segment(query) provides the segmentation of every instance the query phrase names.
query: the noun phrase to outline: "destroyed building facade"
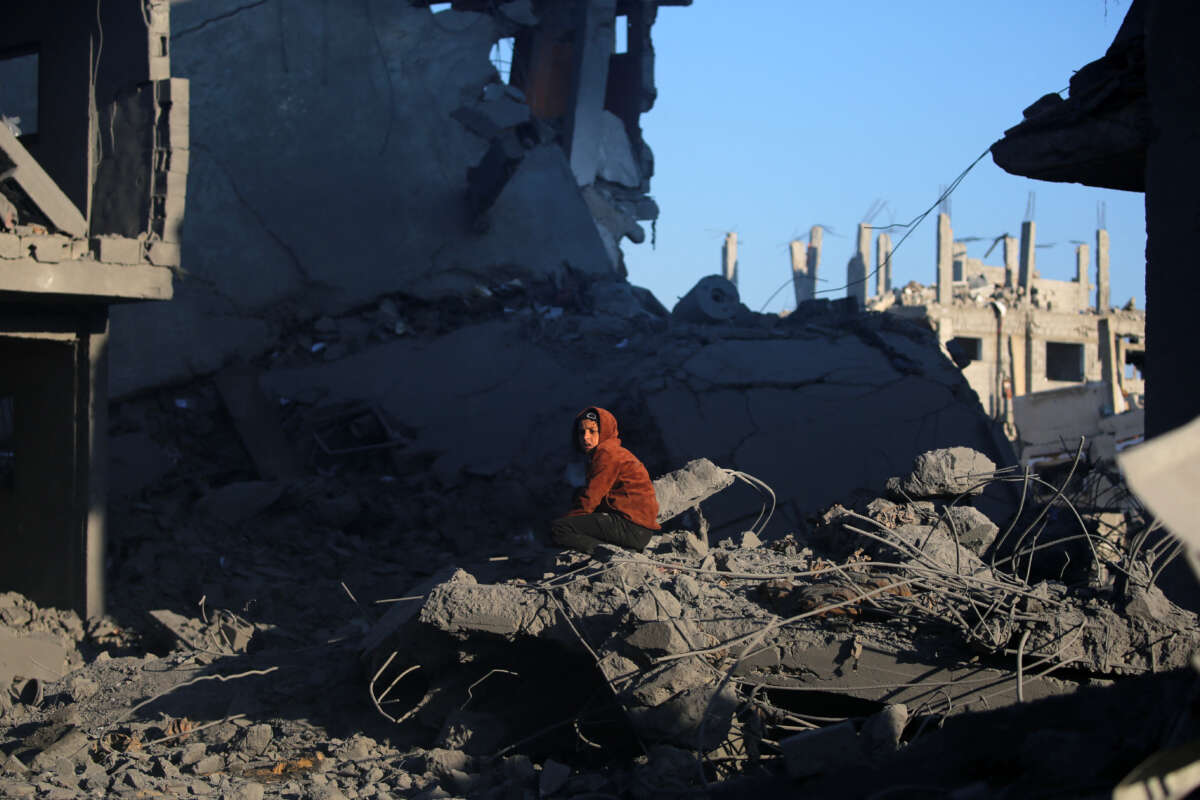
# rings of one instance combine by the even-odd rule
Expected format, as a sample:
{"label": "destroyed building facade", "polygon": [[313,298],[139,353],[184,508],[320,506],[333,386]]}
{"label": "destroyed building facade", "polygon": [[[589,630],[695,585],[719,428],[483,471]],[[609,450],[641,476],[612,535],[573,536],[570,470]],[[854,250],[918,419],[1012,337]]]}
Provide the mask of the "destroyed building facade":
{"label": "destroyed building facade", "polygon": [[[891,289],[890,243],[882,232],[877,238],[877,294],[865,300],[868,308],[928,323],[979,397],[985,411],[1000,423],[1026,463],[1072,457],[1081,434],[1089,440],[1093,458],[1112,460],[1118,449],[1140,440],[1143,434],[1145,387],[1142,374],[1146,350],[1146,313],[1131,306],[1116,309],[1110,304],[1108,234],[1103,228],[1096,232],[1095,283],[1090,283],[1090,247],[1080,243],[1075,250],[1076,278],[1066,281],[1041,277],[1036,266],[1036,227],[1033,221],[1022,222],[1020,238],[1003,236],[1003,265],[988,265],[967,255],[966,243],[954,240],[949,215],[938,214],[935,284],[926,287],[915,282]],[[862,295],[866,295],[870,226],[859,224],[859,252],[849,261]]]}
{"label": "destroyed building facade", "polygon": [[0,587],[19,590],[40,603],[96,614],[103,613],[110,305],[172,298],[188,170],[188,82],[170,77],[168,3],[106,4],[98,9],[64,1],[22,5],[8,11],[0,38],[0,255]]}
{"label": "destroyed building facade", "polygon": [[619,243],[644,241],[659,210],[648,194],[654,159],[640,132],[639,119],[655,102],[652,29],[661,6],[687,6],[691,0],[532,0],[331,4],[322,0],[250,5],[223,1],[172,4],[172,69],[192,81],[192,158],[183,260],[188,264],[170,307],[120,309],[114,319],[112,389],[115,397],[215,372],[233,360],[261,357],[299,326],[323,315],[338,315],[395,292],[423,298],[459,297],[508,279],[560,279],[566,274],[616,280],[624,276]]}

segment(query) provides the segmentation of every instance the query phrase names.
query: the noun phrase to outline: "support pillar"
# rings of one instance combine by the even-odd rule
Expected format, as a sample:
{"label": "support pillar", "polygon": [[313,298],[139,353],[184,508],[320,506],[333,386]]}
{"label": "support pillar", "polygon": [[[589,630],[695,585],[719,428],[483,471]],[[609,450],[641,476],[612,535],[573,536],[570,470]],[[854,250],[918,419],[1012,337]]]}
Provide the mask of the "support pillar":
{"label": "support pillar", "polygon": [[936,237],[936,259],[937,273],[936,277],[937,293],[937,303],[950,306],[953,298],[952,288],[953,268],[953,238],[949,215],[944,213],[939,213]]}
{"label": "support pillar", "polygon": [[105,613],[106,583],[105,575],[107,490],[108,486],[108,355],[109,327],[107,306],[100,306],[89,313],[87,324],[81,327],[77,344],[77,416],[78,478],[77,489],[82,519],[82,583],[83,617],[101,616]]}
{"label": "support pillar", "polygon": [[887,233],[880,233],[876,241],[877,295],[883,296],[892,290],[892,266],[891,259],[892,247],[890,237]]}
{"label": "support pillar", "polygon": [[1036,227],[1034,222],[1030,220],[1022,223],[1020,241],[1018,287],[1024,291],[1026,297],[1029,297],[1035,270],[1035,260],[1034,256]]}
{"label": "support pillar", "polygon": [[1018,240],[1014,237],[1005,235],[1003,242],[1003,252],[1005,268],[1005,286],[1008,288],[1015,288],[1017,278],[1019,258],[1018,257]]}
{"label": "support pillar", "polygon": [[809,273],[807,257],[808,253],[804,244],[798,240],[793,240],[789,245],[795,300],[797,307],[804,302],[815,298],[815,285],[812,277]]}
{"label": "support pillar", "polygon": [[610,60],[615,44],[615,32],[616,0],[586,0],[581,4],[579,21],[576,27],[578,46],[575,55],[575,81],[568,109],[567,140],[569,144],[570,165],[579,186],[591,185],[595,177],[599,158],[599,150]]}
{"label": "support pillar", "polygon": [[737,268],[738,264],[738,236],[736,232],[731,232],[726,234],[722,250],[722,276],[727,280],[737,286],[738,280]]}
{"label": "support pillar", "polygon": [[1106,229],[1098,229],[1096,233],[1096,278],[1097,282],[1096,310],[1100,314],[1107,314],[1111,308],[1110,297],[1109,248],[1109,236]]}
{"label": "support pillar", "polygon": [[809,279],[812,285],[815,297],[815,286],[818,280],[819,268],[821,256],[823,237],[823,228],[818,225],[811,227],[810,231],[806,262],[808,270]]}
{"label": "support pillar", "polygon": [[868,265],[870,246],[870,227],[864,223],[859,223],[857,227],[857,234],[856,251],[847,264],[847,297],[856,297],[860,309],[865,308],[868,291]]}
{"label": "support pillar", "polygon": [[1200,383],[1197,379],[1195,340],[1195,299],[1200,296],[1200,271],[1194,267],[1197,223],[1200,218],[1200,195],[1195,191],[1200,182],[1200,49],[1195,46],[1194,33],[1200,25],[1200,3],[1152,2],[1145,9],[1146,85],[1151,128],[1155,133],[1147,145],[1145,192],[1147,234],[1145,292],[1147,309],[1145,335],[1146,437],[1151,438],[1181,426],[1200,415]]}
{"label": "support pillar", "polygon": [[1079,284],[1079,310],[1086,309],[1089,305],[1090,294],[1088,280],[1088,267],[1090,259],[1090,250],[1088,244],[1081,244],[1076,247],[1076,256],[1077,268],[1075,281]]}
{"label": "support pillar", "polygon": [[1126,410],[1124,398],[1121,388],[1121,366],[1118,362],[1116,346],[1109,317],[1101,317],[1098,321],[1098,341],[1103,381],[1105,385],[1105,396],[1106,404],[1114,415],[1122,413]]}

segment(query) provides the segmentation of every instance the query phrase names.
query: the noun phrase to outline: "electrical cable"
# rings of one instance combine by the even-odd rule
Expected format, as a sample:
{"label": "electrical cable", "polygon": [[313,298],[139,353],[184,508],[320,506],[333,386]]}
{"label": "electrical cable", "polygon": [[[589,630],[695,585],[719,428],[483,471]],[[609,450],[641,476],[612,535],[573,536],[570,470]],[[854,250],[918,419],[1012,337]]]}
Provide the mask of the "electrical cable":
{"label": "electrical cable", "polygon": [[[867,282],[878,273],[880,266],[889,267],[896,252],[904,242],[928,215],[955,191],[957,187],[971,170],[990,153],[990,146],[967,166],[940,195],[934,203],[908,223],[896,223],[871,229],[885,231],[894,228],[906,228],[907,230],[888,255],[883,265],[878,265],[863,278],[843,285],[820,290],[813,294],[821,294],[843,290],[855,285]],[[789,278],[769,296],[760,309],[760,314],[781,291],[793,284],[793,279]]]}

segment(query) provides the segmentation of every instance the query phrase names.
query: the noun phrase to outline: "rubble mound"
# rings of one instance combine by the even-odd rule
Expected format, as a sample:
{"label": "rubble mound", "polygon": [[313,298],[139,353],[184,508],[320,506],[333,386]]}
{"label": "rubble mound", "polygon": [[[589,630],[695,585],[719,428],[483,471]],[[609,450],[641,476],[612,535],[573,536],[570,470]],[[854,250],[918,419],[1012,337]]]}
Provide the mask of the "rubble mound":
{"label": "rubble mound", "polygon": [[[531,755],[587,774],[597,751],[665,762],[677,791],[699,791],[707,782],[766,768],[799,781],[882,761],[931,724],[952,716],[1073,693],[1086,684],[1186,668],[1200,640],[1200,622],[1139,577],[1126,595],[1102,587],[1029,579],[1010,567],[1039,547],[1020,535],[1016,554],[1000,560],[991,549],[999,528],[977,509],[959,504],[990,462],[971,454],[941,452],[917,460],[941,475],[924,483],[955,501],[872,499],[859,511],[836,505],[816,519],[811,531],[764,543],[750,533],[706,551],[689,546],[696,533],[670,530],[655,537],[644,554],[601,546],[592,559],[564,553],[540,580],[483,584],[462,570],[412,596],[417,606],[380,623],[363,642],[371,699],[389,719],[445,732],[465,724],[484,730],[474,755],[475,782],[517,742]],[[626,785],[611,776],[600,791],[616,792]],[[458,717],[466,706],[475,714],[467,724]],[[546,672],[547,661],[564,667]]]}

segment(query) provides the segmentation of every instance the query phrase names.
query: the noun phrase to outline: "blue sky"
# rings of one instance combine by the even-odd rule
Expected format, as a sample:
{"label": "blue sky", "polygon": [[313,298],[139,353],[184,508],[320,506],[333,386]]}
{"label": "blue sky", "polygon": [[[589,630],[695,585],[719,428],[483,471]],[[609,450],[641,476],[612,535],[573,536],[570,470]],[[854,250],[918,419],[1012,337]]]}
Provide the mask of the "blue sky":
{"label": "blue sky", "polygon": [[[1104,54],[1128,9],[1128,0],[1030,0],[813,3],[796,0],[696,0],[692,7],[662,7],[654,30],[658,103],[642,117],[643,132],[657,160],[650,191],[661,207],[656,246],[623,244],[630,281],[651,290],[669,308],[703,276],[719,272],[721,247],[726,231],[739,233],[739,287],[743,302],[757,311],[789,277],[788,241],[806,237],[812,224],[826,225],[819,289],[834,289],[823,297],[841,297],[856,224],[882,202],[874,224],[907,223],[935,202],[941,190],[1022,117],[1020,111],[1044,94],[1064,90],[1073,71]],[[1101,202],[1111,240],[1112,302],[1123,305],[1131,296],[1144,309],[1144,195],[1032,180],[1002,172],[988,155],[967,175],[949,200],[955,238],[982,237],[968,246],[969,255],[981,258],[994,236],[1018,234],[1033,192],[1038,245],[1037,266],[1043,278],[1072,279],[1075,273],[1074,240],[1094,245]],[[933,283],[936,219],[932,213],[894,254],[894,284]],[[795,305],[789,284],[765,309],[775,312]],[[1000,246],[985,263],[1002,264]]]}

